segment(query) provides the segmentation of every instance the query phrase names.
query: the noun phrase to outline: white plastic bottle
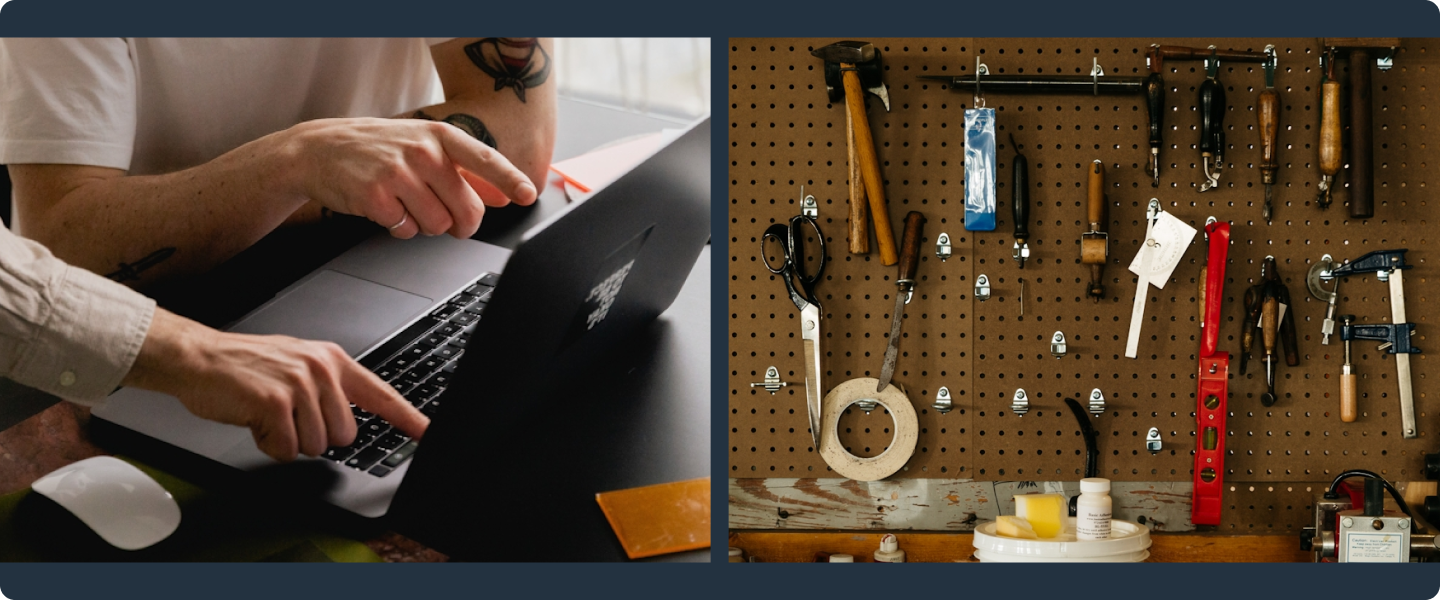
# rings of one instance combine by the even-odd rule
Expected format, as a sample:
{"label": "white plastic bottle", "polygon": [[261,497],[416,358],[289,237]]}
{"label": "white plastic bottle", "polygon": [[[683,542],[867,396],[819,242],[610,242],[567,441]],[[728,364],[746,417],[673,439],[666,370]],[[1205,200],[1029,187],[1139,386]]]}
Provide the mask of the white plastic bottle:
{"label": "white plastic bottle", "polygon": [[1076,513],[1076,536],[1078,540],[1103,540],[1111,537],[1112,502],[1109,493],[1111,485],[1109,479],[1099,478],[1085,478],[1080,481],[1081,495],[1077,498]]}
{"label": "white plastic bottle", "polygon": [[892,534],[886,534],[881,538],[880,547],[874,554],[874,560],[878,563],[905,563],[905,551],[898,549],[898,539]]}

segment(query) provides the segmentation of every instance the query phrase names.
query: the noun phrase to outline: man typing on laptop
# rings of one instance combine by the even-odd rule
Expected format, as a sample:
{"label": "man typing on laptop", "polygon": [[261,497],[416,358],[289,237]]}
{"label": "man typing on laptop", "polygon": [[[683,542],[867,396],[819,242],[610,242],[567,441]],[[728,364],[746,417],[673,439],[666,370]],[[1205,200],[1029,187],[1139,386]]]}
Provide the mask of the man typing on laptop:
{"label": "man typing on laptop", "polygon": [[555,136],[555,90],[549,40],[489,38],[426,43],[419,40],[1,39],[0,164],[8,164],[15,187],[15,230],[48,246],[60,258],[93,271],[140,283],[210,270],[284,224],[313,222],[332,212],[368,218],[400,238],[448,233],[461,238],[475,234],[486,207],[532,203],[545,180]]}
{"label": "man typing on laptop", "polygon": [[299,453],[318,455],[329,445],[347,445],[357,435],[349,403],[383,416],[413,437],[420,437],[430,421],[384,382],[354,362],[335,344],[300,340],[283,336],[257,336],[219,332],[156,307],[153,301],[128,288],[59,261],[37,243],[22,239],[0,226],[0,312],[7,317],[0,320],[0,375],[77,403],[93,405],[120,384],[163,392],[178,398],[188,411],[206,419],[249,428],[259,449],[277,461],[291,460]]}

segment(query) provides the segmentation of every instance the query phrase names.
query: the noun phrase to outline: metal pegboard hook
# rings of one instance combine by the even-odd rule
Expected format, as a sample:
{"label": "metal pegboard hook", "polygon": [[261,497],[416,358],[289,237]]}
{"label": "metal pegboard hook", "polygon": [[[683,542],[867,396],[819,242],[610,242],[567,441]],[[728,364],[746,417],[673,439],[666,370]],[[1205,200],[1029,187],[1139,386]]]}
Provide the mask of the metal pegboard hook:
{"label": "metal pegboard hook", "polygon": [[988,66],[981,62],[980,56],[976,56],[975,88],[974,92],[973,103],[974,108],[985,108],[985,103],[981,93],[981,88],[980,77],[983,75],[988,75]]}

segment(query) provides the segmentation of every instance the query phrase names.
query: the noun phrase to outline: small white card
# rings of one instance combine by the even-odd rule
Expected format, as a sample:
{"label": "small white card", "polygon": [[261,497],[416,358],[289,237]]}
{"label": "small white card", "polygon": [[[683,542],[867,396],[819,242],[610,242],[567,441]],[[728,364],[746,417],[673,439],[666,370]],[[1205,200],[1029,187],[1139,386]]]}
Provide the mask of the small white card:
{"label": "small white card", "polygon": [[[1151,238],[1158,242],[1159,246],[1148,250],[1156,253],[1151,257],[1149,282],[1162,290],[1196,234],[1197,230],[1167,212],[1161,212],[1151,232]],[[1139,276],[1142,255],[1148,249],[1143,243],[1141,248],[1128,267],[1131,272]]]}

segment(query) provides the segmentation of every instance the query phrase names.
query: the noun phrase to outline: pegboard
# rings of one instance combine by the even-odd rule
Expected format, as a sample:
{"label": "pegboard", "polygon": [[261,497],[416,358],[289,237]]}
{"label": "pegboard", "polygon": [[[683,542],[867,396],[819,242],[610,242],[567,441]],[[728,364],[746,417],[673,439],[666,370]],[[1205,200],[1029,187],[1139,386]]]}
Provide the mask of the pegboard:
{"label": "pegboard", "polygon": [[[1144,206],[1154,196],[1173,215],[1200,229],[1209,215],[1233,224],[1220,347],[1232,353],[1226,482],[1318,482],[1348,468],[1368,468],[1398,481],[1421,479],[1422,454],[1434,450],[1428,354],[1411,357],[1419,439],[1401,439],[1394,361],[1369,342],[1353,343],[1362,416],[1348,425],[1338,418],[1338,379],[1343,349],[1337,333],[1328,346],[1319,342],[1325,305],[1309,295],[1304,276],[1324,252],[1341,261],[1386,248],[1409,248],[1405,285],[1408,319],[1418,324],[1416,345],[1427,350],[1433,280],[1426,227],[1440,212],[1429,197],[1436,184],[1430,107],[1440,108],[1440,42],[1406,39],[1390,71],[1373,70],[1375,218],[1350,221],[1343,187],[1325,212],[1313,205],[1318,181],[1319,39],[1069,39],[871,39],[882,53],[892,110],[866,97],[897,240],[905,213],[916,209],[927,216],[914,298],[907,308],[895,380],[917,408],[921,431],[915,455],[895,477],[1063,480],[1079,478],[1085,446],[1063,398],[1084,401],[1095,386],[1106,394],[1107,411],[1091,421],[1100,433],[1100,475],[1117,481],[1191,481],[1199,323],[1196,284],[1205,246],[1199,234],[1163,290],[1150,288],[1138,360],[1122,357],[1136,279],[1126,268],[1144,232]],[[893,307],[895,267],[881,267],[873,239],[870,255],[849,255],[846,246],[847,179],[844,105],[827,103],[820,61],[809,52],[835,39],[730,40],[730,477],[835,477],[813,447],[808,429],[797,310],[759,259],[762,229],[799,213],[800,186],[817,198],[830,261],[817,289],[823,308],[822,370],[825,391],[852,377],[879,376]],[[1274,43],[1280,56],[1275,83],[1281,107],[1274,223],[1263,222],[1255,102],[1265,80],[1259,63],[1221,63],[1219,78],[1227,93],[1225,166],[1220,188],[1203,193],[1196,98],[1205,73],[1201,62],[1165,62],[1167,92],[1161,187],[1153,188],[1146,173],[1148,120],[1142,96],[985,94],[986,106],[997,109],[997,230],[988,233],[963,230],[963,112],[973,95],[916,75],[972,75],[977,55],[994,74],[1088,74],[1093,57],[1112,76],[1145,76],[1145,49],[1151,43],[1258,50]],[[1277,405],[1263,408],[1263,347],[1245,375],[1238,374],[1243,292],[1256,281],[1265,255],[1273,254],[1293,299],[1301,366],[1277,365]],[[1098,304],[1084,296],[1089,270],[1079,263],[1087,166],[1096,158],[1106,165],[1111,259],[1104,272],[1106,297]],[[1031,258],[1021,270],[1011,261],[1011,137],[1031,162]],[[1389,322],[1388,287],[1369,276],[1343,280],[1337,314],[1356,314],[1360,323]],[[851,409],[840,420],[842,442],[857,456],[877,455],[892,438],[888,414]],[[772,364],[791,385],[773,395],[752,387]],[[941,385],[952,392],[955,409],[943,416],[929,407]],[[1066,334],[1069,353],[1061,360],[1049,356],[1049,337],[1058,329]],[[983,303],[973,299],[974,278],[983,273],[991,279],[993,297]],[[1016,387],[1027,391],[1032,410],[1018,417],[1008,409]],[[1156,455],[1144,450],[1144,436],[1151,426],[1162,431],[1164,449]],[[939,232],[951,236],[954,255],[943,263],[933,253]],[[1019,314],[1021,277],[1025,288],[1024,315]]]}

